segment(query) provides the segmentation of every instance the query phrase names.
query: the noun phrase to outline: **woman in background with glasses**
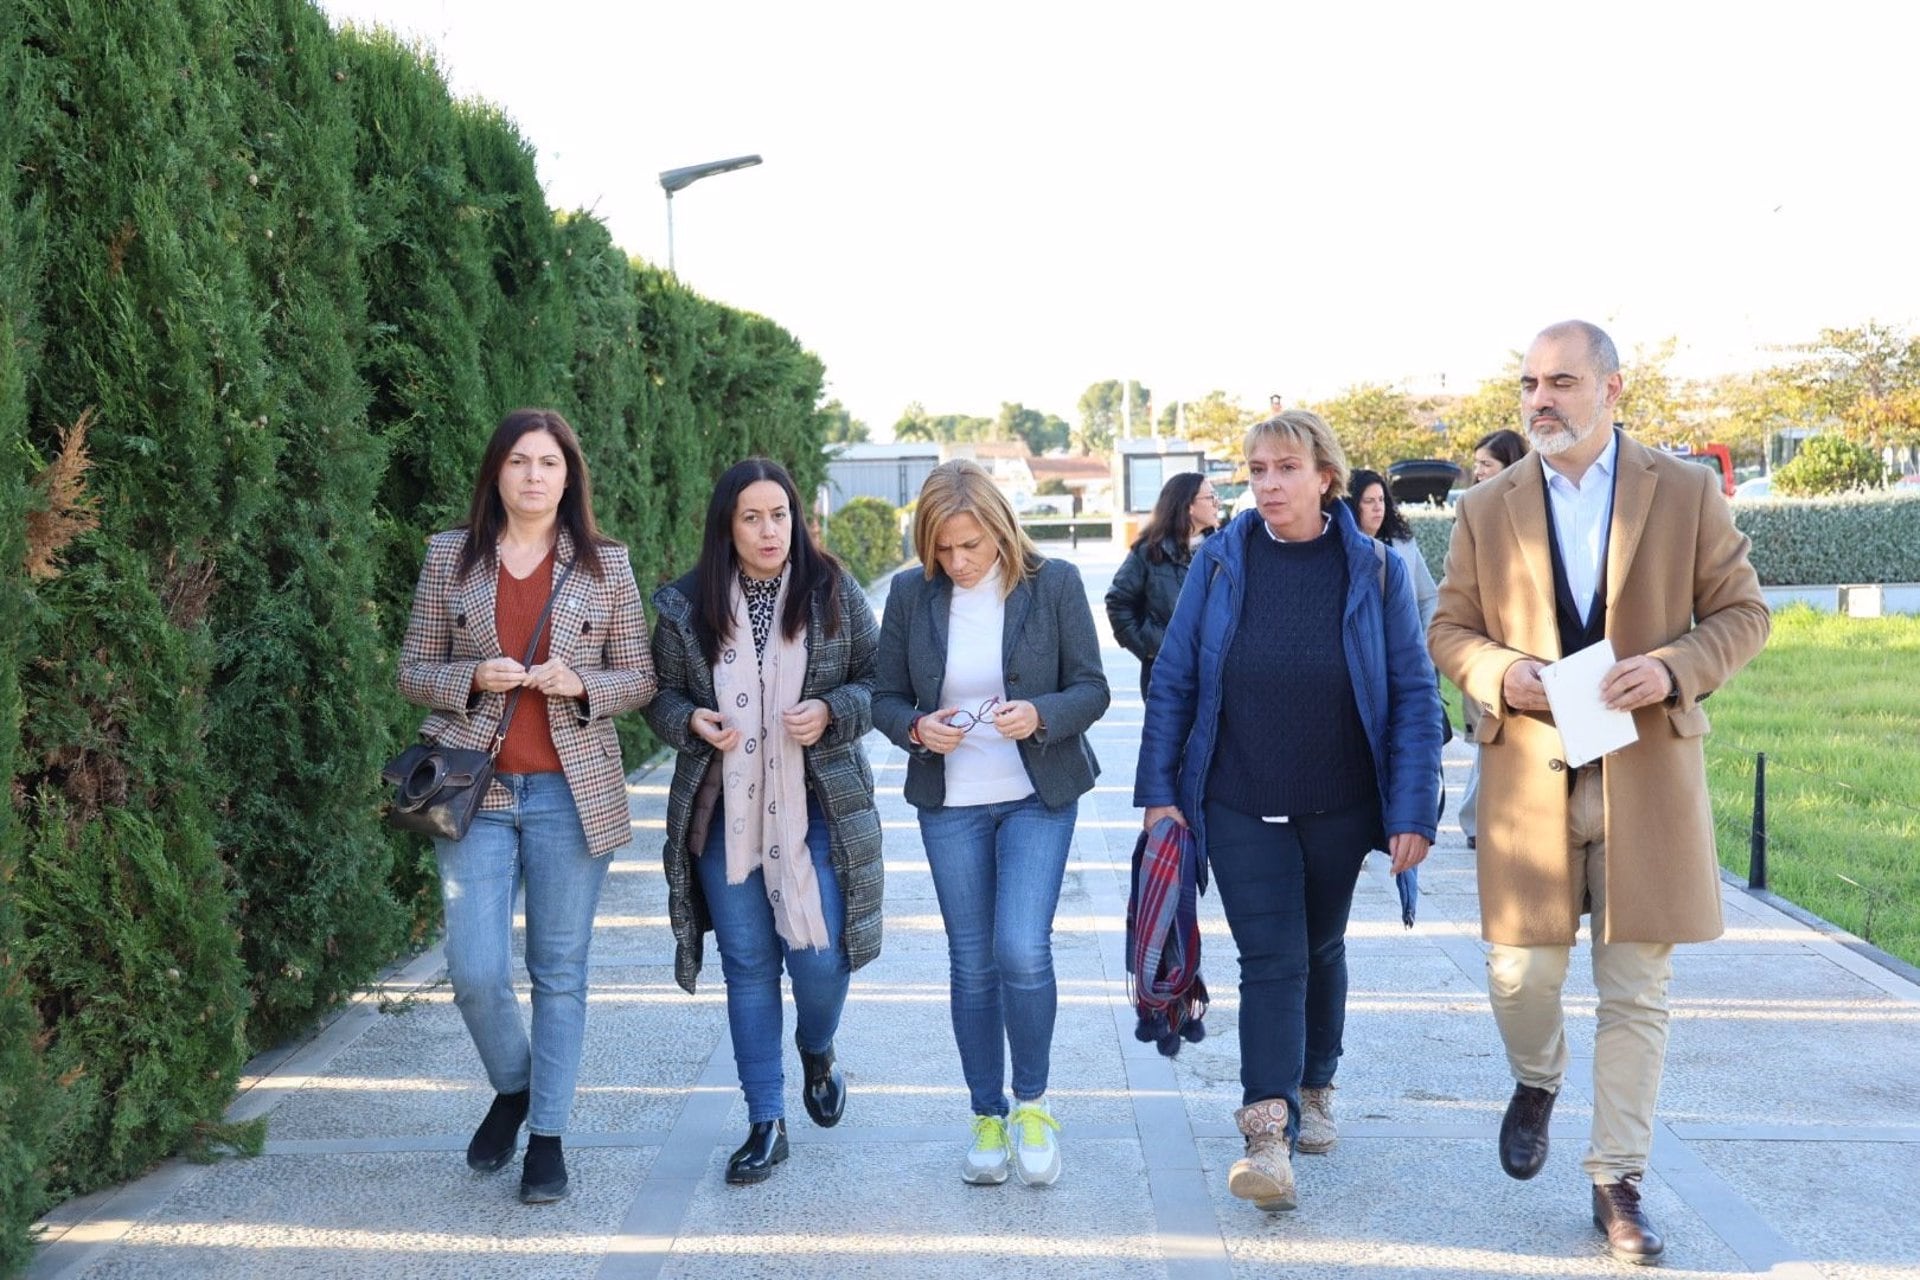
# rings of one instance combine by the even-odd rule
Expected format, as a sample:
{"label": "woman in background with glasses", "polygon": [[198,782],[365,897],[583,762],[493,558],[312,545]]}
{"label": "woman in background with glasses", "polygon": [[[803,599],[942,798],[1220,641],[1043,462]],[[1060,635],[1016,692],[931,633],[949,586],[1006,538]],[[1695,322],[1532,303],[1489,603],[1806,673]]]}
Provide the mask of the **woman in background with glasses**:
{"label": "woman in background with glasses", "polygon": [[[949,944],[951,1017],[974,1113],[973,1137],[961,1171],[969,1184],[999,1184],[1012,1169],[1026,1185],[1050,1185],[1061,1172],[1057,1127],[1045,1097],[1057,1001],[1050,936],[1081,795],[1091,789],[1099,767],[1083,735],[1110,704],[1091,609],[1075,566],[1042,556],[1019,527],[1009,503],[978,464],[956,459],[932,470],[918,498],[912,537],[921,564],[893,577],[882,623],[873,711],[875,726],[910,753],[904,795],[916,809]],[[1013,1106],[1006,1096],[1005,1062],[1011,1056]]]}
{"label": "woman in background with glasses", "polygon": [[1141,661],[1141,693],[1144,702],[1153,665],[1194,552],[1219,522],[1219,504],[1211,482],[1201,473],[1180,473],[1166,480],[1147,523],[1114,576],[1104,604],[1116,641]]}

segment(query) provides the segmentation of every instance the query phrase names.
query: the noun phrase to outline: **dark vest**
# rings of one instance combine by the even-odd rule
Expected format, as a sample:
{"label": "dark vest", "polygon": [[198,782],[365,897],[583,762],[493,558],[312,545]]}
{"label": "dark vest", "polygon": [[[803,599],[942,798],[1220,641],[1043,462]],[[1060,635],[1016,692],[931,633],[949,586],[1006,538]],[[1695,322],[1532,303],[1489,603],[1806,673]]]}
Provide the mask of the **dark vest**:
{"label": "dark vest", "polygon": [[1601,543],[1593,601],[1586,620],[1582,621],[1569,584],[1552,509],[1550,484],[1543,485],[1547,507],[1547,524],[1554,584],[1556,622],[1561,646],[1561,657],[1569,656],[1599,641],[1605,636],[1607,567],[1610,544],[1612,507],[1617,495],[1618,457],[1610,481],[1614,489],[1609,498],[1608,523]]}

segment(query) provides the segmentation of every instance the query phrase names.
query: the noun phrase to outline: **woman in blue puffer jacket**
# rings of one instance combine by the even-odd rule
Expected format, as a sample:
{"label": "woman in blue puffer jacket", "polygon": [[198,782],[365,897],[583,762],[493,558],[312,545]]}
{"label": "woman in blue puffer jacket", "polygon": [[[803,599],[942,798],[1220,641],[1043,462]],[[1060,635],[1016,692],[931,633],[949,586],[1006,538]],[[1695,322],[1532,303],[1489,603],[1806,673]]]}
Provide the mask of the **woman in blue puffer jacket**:
{"label": "woman in blue puffer jacket", "polygon": [[1342,497],[1350,472],[1343,450],[1326,423],[1310,412],[1288,411],[1248,429],[1244,450],[1257,506],[1203,544],[1193,561],[1158,655],[1148,696],[1134,799],[1149,826],[1167,816],[1192,828],[1219,890],[1239,955],[1243,1104],[1235,1116],[1248,1148],[1229,1174],[1230,1192],[1270,1211],[1295,1207],[1292,1150],[1326,1152],[1338,1140],[1330,1105],[1346,1006],[1345,930],[1358,873],[1369,849],[1388,850],[1395,873],[1419,864],[1435,836],[1443,714],[1404,563],[1358,530]]}

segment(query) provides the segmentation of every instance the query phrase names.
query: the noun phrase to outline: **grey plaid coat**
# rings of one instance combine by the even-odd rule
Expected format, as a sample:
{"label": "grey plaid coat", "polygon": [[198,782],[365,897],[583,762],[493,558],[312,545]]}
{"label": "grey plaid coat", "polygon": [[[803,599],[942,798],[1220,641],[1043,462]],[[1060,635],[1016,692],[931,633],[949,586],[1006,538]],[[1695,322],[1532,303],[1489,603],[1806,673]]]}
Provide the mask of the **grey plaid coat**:
{"label": "grey plaid coat", "polygon": [[[829,637],[816,599],[807,628],[808,662],[802,697],[822,699],[830,709],[830,724],[819,742],[804,749],[806,782],[827,816],[832,865],[846,905],[842,943],[853,970],[876,958],[881,948],[883,876],[881,828],[875,805],[873,777],[861,739],[872,726],[871,699],[879,634],[867,596],[852,576],[843,572],[838,589],[843,622],[840,635]],[[669,889],[669,918],[676,941],[675,978],[684,989],[693,993],[703,960],[704,934],[712,928],[688,844],[696,798],[716,752],[688,729],[692,711],[717,705],[710,668],[695,637],[692,619],[696,576],[689,574],[653,594],[657,619],[652,648],[661,689],[645,713],[649,726],[677,752],[661,860]]]}
{"label": "grey plaid coat", "polygon": [[[569,578],[548,619],[549,659],[567,662],[586,686],[583,699],[549,698],[532,691],[523,691],[516,716],[534,712],[544,703],[551,731],[592,854],[601,855],[632,842],[632,830],[620,748],[611,717],[648,704],[656,687],[645,616],[625,547],[605,544],[599,550],[603,577],[576,570]],[[496,572],[479,566],[460,582],[454,576],[467,535],[464,529],[433,534],[417,585],[399,666],[399,688],[408,701],[431,709],[419,731],[425,739],[462,749],[486,749],[492,744],[507,694],[473,690],[473,672],[481,662],[502,656],[496,630]],[[497,780],[481,803],[484,810],[506,807],[512,800]],[[573,540],[563,528],[556,542],[556,566],[572,558]]]}

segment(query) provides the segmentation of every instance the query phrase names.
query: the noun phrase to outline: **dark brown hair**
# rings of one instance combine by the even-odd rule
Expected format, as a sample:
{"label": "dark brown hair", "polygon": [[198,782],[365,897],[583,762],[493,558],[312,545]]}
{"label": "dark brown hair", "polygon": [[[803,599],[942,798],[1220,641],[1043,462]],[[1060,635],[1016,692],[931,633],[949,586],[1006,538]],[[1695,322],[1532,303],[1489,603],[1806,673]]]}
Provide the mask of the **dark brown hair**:
{"label": "dark brown hair", "polygon": [[1360,501],[1368,489],[1376,485],[1382,489],[1384,500],[1384,517],[1379,531],[1373,536],[1384,542],[1392,542],[1414,538],[1413,530],[1399,508],[1387,479],[1379,473],[1369,469],[1357,468],[1350,473],[1349,491],[1345,498],[1358,526]]}
{"label": "dark brown hair", "polygon": [[766,458],[749,458],[731,466],[716,482],[707,512],[697,565],[692,619],[695,636],[710,666],[718,660],[721,647],[732,626],[732,586],[739,569],[733,536],[733,519],[741,492],[758,481],[771,481],[783,488],[789,507],[790,542],[788,561],[790,572],[779,630],[789,640],[799,635],[807,625],[810,600],[819,597],[826,635],[838,636],[842,623],[838,591],[841,564],[812,538],[794,481],[783,466]]}
{"label": "dark brown hair", "polygon": [[1167,480],[1159,494],[1153,511],[1134,544],[1150,562],[1164,562],[1169,559],[1165,543],[1171,542],[1175,549],[1174,555],[1182,560],[1186,556],[1193,531],[1189,510],[1206,477],[1199,473],[1188,472],[1174,475]]}
{"label": "dark brown hair", "polygon": [[506,526],[507,516],[499,491],[499,476],[516,443],[530,432],[545,431],[557,441],[567,466],[567,480],[558,505],[557,522],[572,538],[575,565],[595,577],[603,576],[598,547],[618,544],[601,534],[593,514],[589,471],[574,430],[560,413],[552,409],[522,408],[509,412],[495,429],[483,454],[466,524],[468,536],[456,577],[462,579],[478,565],[494,563],[497,543]]}
{"label": "dark brown hair", "polygon": [[1487,451],[1501,463],[1502,469],[1511,466],[1525,456],[1528,447],[1525,438],[1516,431],[1509,429],[1499,429],[1484,436],[1472,447],[1475,454],[1483,449]]}

